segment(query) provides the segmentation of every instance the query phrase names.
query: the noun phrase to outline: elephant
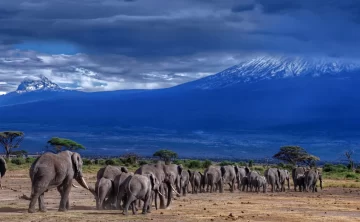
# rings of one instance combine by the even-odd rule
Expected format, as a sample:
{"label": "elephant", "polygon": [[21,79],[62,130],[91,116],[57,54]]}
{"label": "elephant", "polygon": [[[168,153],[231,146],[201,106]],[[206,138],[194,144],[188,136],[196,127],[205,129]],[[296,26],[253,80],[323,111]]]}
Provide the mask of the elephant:
{"label": "elephant", "polygon": [[287,185],[289,191],[290,189],[290,185],[289,180],[290,182],[290,177],[289,172],[285,169],[278,169],[279,180],[280,190],[281,192],[285,192],[285,181],[287,181]]}
{"label": "elephant", "polygon": [[[220,167],[216,166],[209,166],[205,171],[204,173],[205,183],[207,187],[206,191],[209,192],[209,185],[210,187],[210,193],[211,193],[218,188],[220,193],[223,193],[223,180],[221,172]],[[214,187],[215,186],[217,187]]]}
{"label": "elephant", "polygon": [[267,185],[267,181],[265,177],[266,176],[262,176],[258,175],[258,177],[257,175],[253,181],[252,179],[252,185],[255,189],[256,192],[259,192],[261,187],[262,189],[263,187],[263,192],[266,193]]}
{"label": "elephant", "polygon": [[145,214],[150,212],[151,205],[152,201],[152,192],[159,190],[160,183],[154,174],[150,173],[151,174],[142,174],[144,175],[137,174],[129,176],[125,181],[125,190],[121,190],[119,194],[121,196],[126,195],[126,200],[124,209],[123,214],[127,216],[129,206],[132,205],[133,214],[136,214],[135,207],[135,201],[139,199],[143,200],[144,202],[142,213]]}
{"label": "elephant", "polygon": [[180,190],[183,196],[186,196],[186,194],[188,191],[188,187],[190,179],[190,175],[188,171],[184,170],[183,170],[181,174],[180,181]]}
{"label": "elephant", "polygon": [[274,192],[280,187],[280,181],[279,174],[280,174],[278,169],[276,168],[270,168],[265,170],[264,175],[266,179],[268,184],[271,185],[271,191]]}
{"label": "elephant", "polygon": [[[297,190],[297,186],[299,186],[299,189],[301,185],[305,185],[301,183],[304,183],[302,179],[302,176],[304,176],[306,171],[307,171],[306,168],[302,167],[297,167],[292,170],[292,177],[294,185],[294,189],[295,191]],[[301,176],[298,176],[299,175]]]}
{"label": "elephant", "polygon": [[252,193],[253,189],[253,180],[256,180],[257,176],[259,176],[259,173],[256,171],[251,171],[247,168],[245,168],[245,169],[247,173],[248,183],[247,188],[247,192],[249,187],[250,187],[250,190]]}
{"label": "elephant", "polygon": [[118,209],[122,209],[121,205],[122,197],[119,196],[119,191],[125,189],[125,183],[124,183],[128,177],[134,175],[133,173],[126,173],[124,172],[119,175],[116,176],[114,180],[114,196],[116,201],[115,205],[117,210]]}
{"label": "elephant", "polygon": [[248,187],[248,177],[246,176],[242,178],[241,181],[242,191],[245,191],[245,187]]}
{"label": "elephant", "polygon": [[305,174],[297,174],[295,180],[300,192],[305,191]]}
{"label": "elephant", "polygon": [[237,171],[236,180],[236,181],[238,185],[237,187],[240,191],[241,189],[241,182],[244,177],[246,177],[246,174],[245,167],[241,167],[235,166],[235,170]]}
{"label": "elephant", "polygon": [[224,184],[229,184],[231,193],[232,192],[234,192],[235,187],[235,183],[237,179],[237,177],[236,177],[238,173],[238,168],[230,165],[225,165],[227,166],[221,166],[221,173],[222,179]]}
{"label": "elephant", "polygon": [[4,177],[5,174],[7,170],[7,165],[5,159],[2,157],[0,157],[0,189],[3,189],[1,181],[2,177]]}
{"label": "elephant", "polygon": [[[111,204],[113,202],[112,200],[114,196],[114,182],[109,179],[102,177],[96,184],[95,188],[96,192],[96,207],[98,210],[103,209],[105,209],[107,206],[106,202]],[[108,201],[105,202],[105,201],[107,197]]]}
{"label": "elephant", "polygon": [[322,177],[318,170],[316,170],[312,169],[306,172],[305,173],[305,189],[308,193],[309,192],[309,188],[312,192],[317,192],[317,186],[316,184],[318,179],[320,182],[320,187],[322,190]]}
{"label": "elephant", "polygon": [[[160,183],[159,192],[155,192],[154,198],[155,202],[155,206],[157,209],[157,196],[159,193],[160,201],[160,209],[164,209],[169,207],[172,201],[172,192],[173,190],[176,194],[180,195],[177,191],[174,186],[176,186],[175,184],[179,176],[182,172],[182,168],[181,165],[169,164],[171,165],[166,165],[163,163],[159,162],[156,164],[145,164],[140,167],[136,170],[134,174],[138,174],[142,175],[147,174],[153,174]],[[167,189],[167,193],[163,193],[165,185]],[[168,196],[167,197],[167,202],[165,207],[165,197],[164,195]]]}
{"label": "elephant", "polygon": [[203,178],[203,174],[202,176],[201,172],[193,171],[188,170],[188,171],[190,178],[190,182],[192,190],[193,195],[198,193],[198,189],[201,193],[201,182]]}
{"label": "elephant", "polygon": [[113,182],[115,178],[118,174],[119,175],[124,172],[127,173],[128,173],[128,169],[127,168],[123,166],[120,167],[109,165],[106,166],[100,169],[99,170],[97,173],[97,180],[99,180],[103,177],[112,180]]}
{"label": "elephant", "polygon": [[56,187],[61,196],[61,199],[58,211],[65,211],[69,210],[69,196],[72,186],[72,182],[74,178],[83,188],[90,190],[83,176],[82,170],[83,162],[79,153],[68,151],[63,151],[56,154],[49,152],[47,152],[38,157],[30,167],[29,174],[31,181],[31,199],[28,210],[29,213],[35,213],[35,205],[38,199],[40,211],[45,212],[46,210],[44,203],[44,192]]}

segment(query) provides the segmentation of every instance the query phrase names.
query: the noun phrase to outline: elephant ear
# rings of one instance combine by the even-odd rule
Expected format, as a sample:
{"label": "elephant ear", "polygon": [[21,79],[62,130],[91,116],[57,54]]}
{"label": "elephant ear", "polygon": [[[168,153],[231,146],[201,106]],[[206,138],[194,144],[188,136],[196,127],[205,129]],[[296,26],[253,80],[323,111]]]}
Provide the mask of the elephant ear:
{"label": "elephant ear", "polygon": [[221,176],[223,177],[225,175],[226,171],[225,167],[223,166],[222,165],[220,169],[221,171]]}
{"label": "elephant ear", "polygon": [[192,176],[192,172],[189,170],[188,169],[189,177],[191,177]]}
{"label": "elephant ear", "polygon": [[183,166],[180,164],[179,166],[178,164],[177,171],[178,169],[178,173],[180,176],[183,170]]}
{"label": "elephant ear", "polygon": [[248,167],[245,167],[246,174],[248,174],[250,171]]}
{"label": "elephant ear", "polygon": [[71,159],[72,161],[75,174],[75,178],[77,176],[81,176],[79,175],[78,175],[81,171],[82,160],[81,159],[80,154],[74,152],[71,157]]}
{"label": "elephant ear", "polygon": [[234,167],[236,174],[237,175],[239,171],[238,166],[235,165]]}
{"label": "elephant ear", "polygon": [[149,178],[152,186],[152,189],[154,189],[156,180],[153,174],[150,174]]}
{"label": "elephant ear", "polygon": [[121,169],[122,172],[127,173],[128,173],[128,169],[127,168],[122,166]]}

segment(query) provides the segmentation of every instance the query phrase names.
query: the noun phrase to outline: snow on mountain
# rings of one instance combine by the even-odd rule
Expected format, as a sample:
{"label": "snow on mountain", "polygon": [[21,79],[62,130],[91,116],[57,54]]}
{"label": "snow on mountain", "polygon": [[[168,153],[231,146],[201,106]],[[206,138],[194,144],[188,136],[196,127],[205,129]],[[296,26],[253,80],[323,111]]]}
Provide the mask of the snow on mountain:
{"label": "snow on mountain", "polygon": [[41,91],[64,91],[63,89],[56,84],[52,82],[47,78],[44,76],[42,75],[37,78],[31,78],[33,79],[27,78],[21,82],[16,91],[16,93],[20,94],[28,92]]}
{"label": "snow on mountain", "polygon": [[234,85],[238,83],[251,83],[269,79],[290,78],[304,76],[317,77],[327,75],[335,75],[343,73],[352,73],[360,70],[360,63],[353,63],[345,61],[325,59],[308,58],[298,57],[275,57],[263,56],[244,61],[219,73],[195,81],[191,83],[192,87],[200,89],[211,89],[222,88]]}

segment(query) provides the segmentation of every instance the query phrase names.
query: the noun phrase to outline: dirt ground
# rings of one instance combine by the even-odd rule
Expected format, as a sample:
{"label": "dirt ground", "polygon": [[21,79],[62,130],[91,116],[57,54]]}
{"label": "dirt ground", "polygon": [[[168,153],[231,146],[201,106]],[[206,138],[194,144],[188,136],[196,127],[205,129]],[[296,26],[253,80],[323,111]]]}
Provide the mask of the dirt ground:
{"label": "dirt ground", "polygon": [[[30,196],[31,184],[26,170],[7,173],[3,180],[4,189],[0,191],[0,221],[105,221],[217,221],[306,221],[360,221],[360,188],[325,188],[317,193],[304,193],[289,191],[282,193],[247,193],[236,191],[232,194],[226,188],[223,194],[215,193],[189,194],[185,197],[176,197],[169,209],[152,210],[148,215],[132,215],[130,210],[128,217],[116,210],[108,211],[99,211],[95,209],[95,200],[90,192],[82,188],[73,188],[70,195],[71,209],[67,212],[57,212],[60,197],[56,190],[51,190],[45,194],[45,201],[48,211],[44,213],[37,213],[31,214],[27,213],[29,201],[20,198],[23,194]],[[86,179],[89,184],[95,185],[95,174],[86,174]]]}

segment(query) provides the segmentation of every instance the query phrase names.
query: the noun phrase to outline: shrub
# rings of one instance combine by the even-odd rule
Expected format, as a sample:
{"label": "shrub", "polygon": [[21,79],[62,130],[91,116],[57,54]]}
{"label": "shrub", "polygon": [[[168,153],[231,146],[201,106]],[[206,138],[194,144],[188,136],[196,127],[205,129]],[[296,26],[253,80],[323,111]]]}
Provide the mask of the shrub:
{"label": "shrub", "polygon": [[190,168],[191,169],[196,169],[201,168],[201,164],[202,165],[200,161],[198,160],[191,160],[186,163],[186,167]]}
{"label": "shrub", "polygon": [[212,162],[209,160],[205,160],[204,162],[203,160],[202,166],[203,168],[207,168],[212,165]]}
{"label": "shrub", "polygon": [[105,162],[106,165],[116,165],[116,160],[112,159],[107,159]]}
{"label": "shrub", "polygon": [[90,159],[85,158],[81,159],[83,160],[83,164],[86,165],[92,165],[92,163]]}
{"label": "shrub", "polygon": [[27,163],[32,163],[37,159],[32,157],[31,157],[27,157],[25,161]]}
{"label": "shrub", "polygon": [[238,163],[239,166],[247,166],[246,162],[241,161],[241,162]]}
{"label": "shrub", "polygon": [[249,167],[253,167],[254,161],[253,160],[249,160],[248,165]]}
{"label": "shrub", "polygon": [[95,164],[102,165],[106,164],[105,163],[105,160],[103,159],[96,159],[95,162]]}
{"label": "shrub", "polygon": [[221,161],[219,165],[221,166],[232,165],[234,164],[234,163],[230,161],[222,161],[222,163]]}
{"label": "shrub", "polygon": [[326,172],[348,172],[348,170],[346,166],[341,164],[336,165],[330,164],[325,164],[323,168],[323,171]]}
{"label": "shrub", "polygon": [[23,158],[13,158],[12,160],[11,158],[11,163],[18,165],[21,165],[26,163],[25,159]]}
{"label": "shrub", "polygon": [[140,166],[147,164],[150,164],[152,162],[145,160],[140,160],[139,163]]}
{"label": "shrub", "polygon": [[353,173],[349,173],[345,175],[345,178],[350,179],[357,179],[357,176]]}
{"label": "shrub", "polygon": [[175,164],[179,165],[183,163],[185,161],[178,160],[180,159],[176,159],[171,162],[174,164]]}

